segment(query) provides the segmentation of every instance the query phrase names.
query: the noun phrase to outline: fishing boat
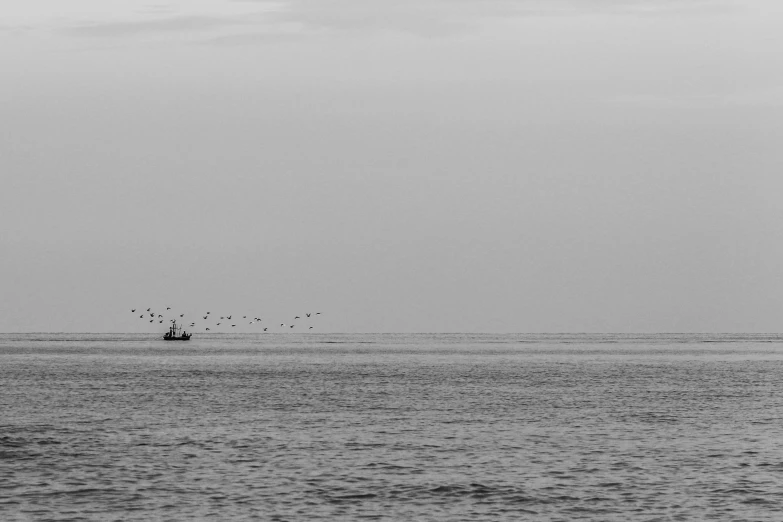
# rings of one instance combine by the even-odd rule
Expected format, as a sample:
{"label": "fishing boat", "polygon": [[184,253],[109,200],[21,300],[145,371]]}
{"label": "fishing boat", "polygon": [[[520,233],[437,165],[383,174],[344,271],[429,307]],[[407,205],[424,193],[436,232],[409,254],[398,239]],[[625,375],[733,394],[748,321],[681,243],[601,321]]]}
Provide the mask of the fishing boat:
{"label": "fishing boat", "polygon": [[175,320],[170,327],[168,332],[164,335],[163,339],[166,341],[188,341],[191,337],[192,334],[182,331],[182,328],[177,326]]}

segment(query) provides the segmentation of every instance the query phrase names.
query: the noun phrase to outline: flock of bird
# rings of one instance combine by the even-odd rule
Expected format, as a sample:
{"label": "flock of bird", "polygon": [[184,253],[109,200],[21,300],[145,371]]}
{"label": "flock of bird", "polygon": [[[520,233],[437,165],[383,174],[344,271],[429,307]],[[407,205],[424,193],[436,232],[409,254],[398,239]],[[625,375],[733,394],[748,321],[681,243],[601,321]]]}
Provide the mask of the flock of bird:
{"label": "flock of bird", "polygon": [[[217,316],[208,311],[203,315],[199,315],[200,319],[195,320],[189,323],[189,328],[199,328],[204,327],[204,331],[209,331],[222,325],[226,328],[235,328],[241,317],[234,314],[230,315]],[[180,319],[180,326],[185,326],[184,322],[185,314],[178,314],[175,312],[171,312],[171,307],[166,307],[166,311],[162,313],[154,312],[151,306],[145,310],[135,308],[131,309],[131,313],[140,313],[139,318],[154,323],[156,322],[160,324],[165,322],[175,324]],[[269,331],[272,326],[263,326],[261,317],[252,317],[247,324],[260,326],[263,332]],[[295,328],[299,323],[292,322],[291,324],[281,323],[274,331],[281,329],[284,331],[289,331]],[[315,313],[305,313],[305,320],[312,320],[321,315],[320,311]],[[306,327],[308,331],[314,328],[311,324],[305,324],[300,326]],[[296,315],[292,321],[302,320],[302,316]],[[250,316],[245,315],[241,316],[242,321],[247,321]]]}

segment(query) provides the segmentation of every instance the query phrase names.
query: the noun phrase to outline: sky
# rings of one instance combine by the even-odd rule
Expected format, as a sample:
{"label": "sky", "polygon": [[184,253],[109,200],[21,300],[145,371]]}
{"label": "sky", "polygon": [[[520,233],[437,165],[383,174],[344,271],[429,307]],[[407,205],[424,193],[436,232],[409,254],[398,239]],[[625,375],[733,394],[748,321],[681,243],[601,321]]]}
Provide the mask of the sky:
{"label": "sky", "polygon": [[777,66],[783,46],[783,3],[773,0],[207,0],[146,2],[126,0],[5,0],[0,7],[0,332],[154,332],[129,309],[167,306],[190,313],[241,314],[277,324],[308,312],[321,312],[317,332],[777,332],[783,330],[783,69]]}

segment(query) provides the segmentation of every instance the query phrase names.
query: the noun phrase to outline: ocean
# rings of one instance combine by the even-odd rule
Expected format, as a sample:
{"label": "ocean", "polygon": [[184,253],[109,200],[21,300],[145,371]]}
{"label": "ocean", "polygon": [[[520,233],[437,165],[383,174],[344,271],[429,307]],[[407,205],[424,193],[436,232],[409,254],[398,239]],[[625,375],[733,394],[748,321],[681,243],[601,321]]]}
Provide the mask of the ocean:
{"label": "ocean", "polygon": [[531,520],[554,521],[783,520],[783,337],[776,335],[663,334],[659,335],[286,334],[198,335],[188,342],[164,342],[152,334],[4,334],[0,336],[0,518],[4,520],[409,520],[424,521]]}

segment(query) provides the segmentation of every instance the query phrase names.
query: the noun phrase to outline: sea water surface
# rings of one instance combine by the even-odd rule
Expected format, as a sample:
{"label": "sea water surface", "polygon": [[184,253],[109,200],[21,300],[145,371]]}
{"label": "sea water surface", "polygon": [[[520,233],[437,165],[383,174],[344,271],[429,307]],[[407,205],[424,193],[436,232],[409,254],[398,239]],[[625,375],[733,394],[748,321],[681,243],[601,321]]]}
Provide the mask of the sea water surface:
{"label": "sea water surface", "polygon": [[598,521],[709,520],[783,521],[783,338],[776,335],[389,335],[201,335],[186,343],[165,343],[154,335],[0,334],[0,520],[242,520],[594,520]]}

